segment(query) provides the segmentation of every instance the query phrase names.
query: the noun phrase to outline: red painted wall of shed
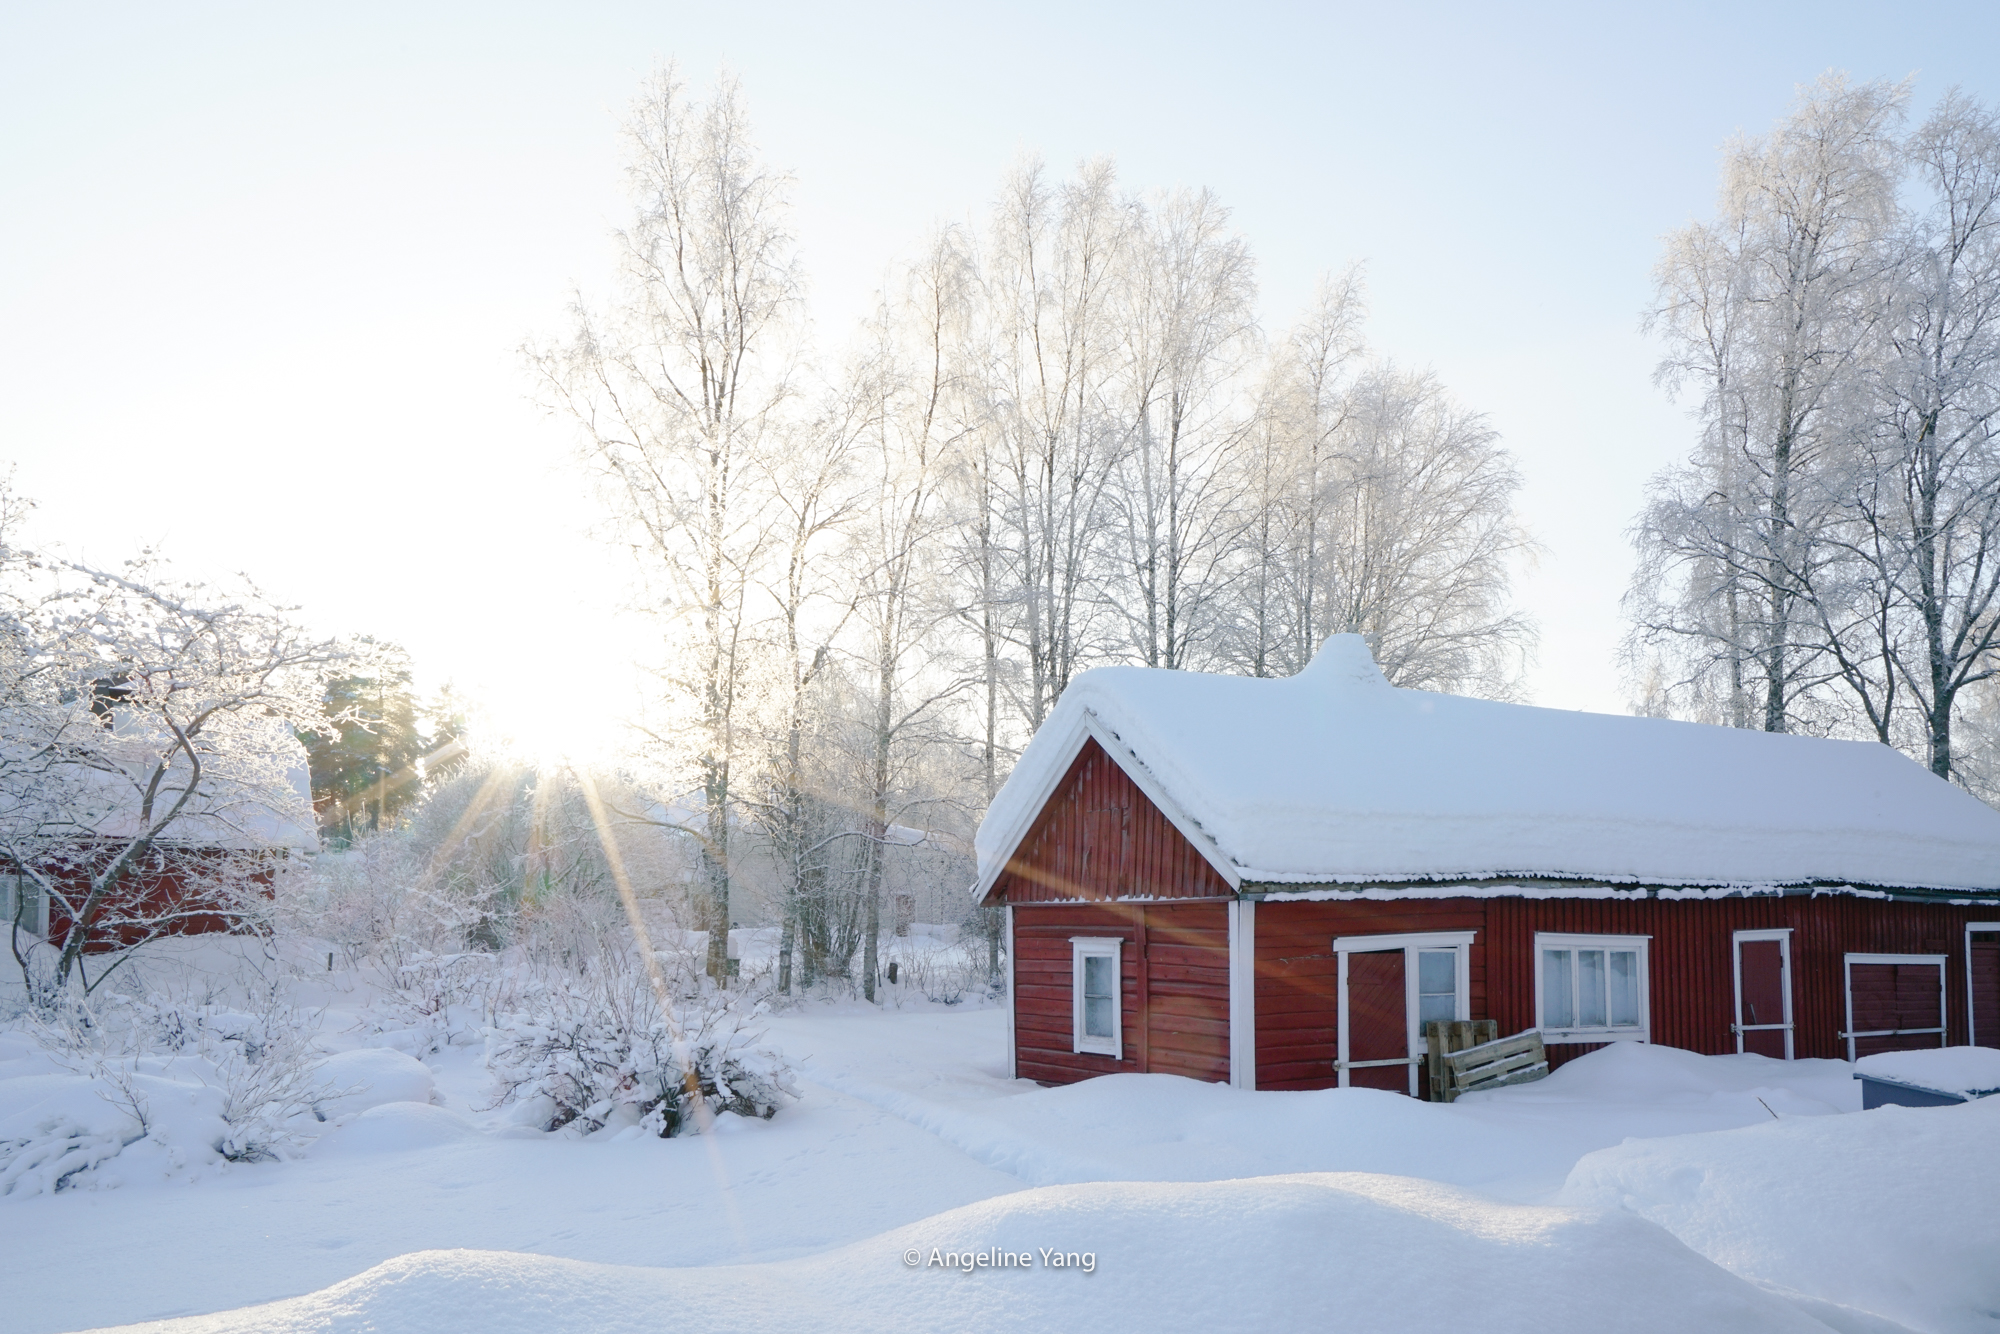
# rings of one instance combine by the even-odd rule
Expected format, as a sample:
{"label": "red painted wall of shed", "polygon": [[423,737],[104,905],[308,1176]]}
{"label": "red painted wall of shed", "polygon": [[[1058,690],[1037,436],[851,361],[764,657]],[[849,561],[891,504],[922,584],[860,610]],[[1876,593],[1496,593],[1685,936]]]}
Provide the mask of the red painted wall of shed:
{"label": "red painted wall of shed", "polygon": [[[1795,1056],[1845,1058],[1844,954],[1851,952],[1947,954],[1947,1039],[1953,1045],[1966,1042],[1964,926],[1994,910],[1891,901],[1828,894],[1697,900],[1644,899],[1590,900],[1491,898],[1261,902],[1255,910],[1257,1087],[1300,1090],[1337,1084],[1337,963],[1330,947],[1337,936],[1459,930],[1478,931],[1469,955],[1471,1016],[1496,1019],[1504,1036],[1535,1024],[1533,937],[1538,932],[1649,936],[1651,1038],[1657,1043],[1710,1054],[1734,1053],[1734,931],[1790,927]],[[1552,1067],[1593,1049],[1590,1044],[1559,1044],[1549,1048]]]}
{"label": "red painted wall of shed", "polygon": [[[1017,1075],[1045,1083],[1067,1083],[1107,1073],[1172,1073],[1208,1082],[1229,1078],[1228,920],[1226,902],[1167,904],[1016,904],[1014,914],[1014,1027]],[[1071,936],[1120,937],[1123,1058],[1073,1052],[1073,980]]]}
{"label": "red painted wall of shed", "polygon": [[1011,857],[995,888],[998,900],[1013,903],[1222,898],[1232,895],[1228,885],[1095,740],[1088,740]]}
{"label": "red painted wall of shed", "polygon": [[[209,874],[239,854],[179,848],[157,855],[152,865],[130,872],[102,899],[96,918],[101,924],[116,916],[147,918],[160,924],[152,932],[134,923],[116,929],[100,926],[84,951],[93,955],[127,947],[158,935],[199,935],[231,932],[239,925],[240,916],[221,911]],[[88,897],[89,867],[72,865],[44,869],[68,898],[80,904]],[[65,944],[73,923],[60,901],[51,895],[48,906],[48,943],[59,948]],[[246,882],[268,898],[274,891],[274,870],[249,870]]]}

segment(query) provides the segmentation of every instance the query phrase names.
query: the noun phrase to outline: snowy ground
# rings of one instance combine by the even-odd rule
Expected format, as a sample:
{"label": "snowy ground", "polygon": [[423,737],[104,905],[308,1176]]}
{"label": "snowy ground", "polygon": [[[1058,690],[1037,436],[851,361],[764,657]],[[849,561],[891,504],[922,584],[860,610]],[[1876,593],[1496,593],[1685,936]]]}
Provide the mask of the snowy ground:
{"label": "snowy ground", "polygon": [[[169,1180],[140,1160],[113,1188],[0,1200],[9,1275],[0,1329],[26,1334],[222,1313],[171,1327],[189,1330],[657,1329],[664,1309],[708,1327],[1033,1328],[1094,1316],[1103,1327],[1288,1327],[1339,1312],[1350,1329],[1435,1324],[1492,1329],[1997,1330],[2000,1316],[2000,1097],[1961,1108],[1861,1112],[1850,1066],[1616,1046],[1528,1086],[1438,1107],[1368,1090],[1249,1094],[1164,1076],[1118,1076],[1050,1090],[1004,1078],[1001,1011],[915,1002],[901,1009],[821,1005],[773,1018],[770,1038],[802,1063],[802,1099],[768,1123],[725,1118],[714,1134],[667,1141],[630,1136],[578,1142],[525,1129],[493,1110],[477,1047],[452,1047],[430,1057],[431,1100],[385,1102],[338,1126],[298,1161],[218,1168]],[[393,1056],[372,1054],[335,986],[325,1035],[360,1067],[392,1074]],[[32,1091],[33,1061],[0,1044],[0,1119]],[[1031,1263],[961,1272],[927,1264],[931,1251],[1029,1257]],[[425,1074],[398,1066],[406,1100]]]}

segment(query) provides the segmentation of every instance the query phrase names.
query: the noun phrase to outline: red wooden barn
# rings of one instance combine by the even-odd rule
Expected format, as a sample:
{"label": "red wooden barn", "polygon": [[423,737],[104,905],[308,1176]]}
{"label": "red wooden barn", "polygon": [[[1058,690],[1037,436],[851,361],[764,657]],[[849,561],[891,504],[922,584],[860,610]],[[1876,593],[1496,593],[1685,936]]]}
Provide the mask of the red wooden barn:
{"label": "red wooden barn", "polygon": [[1513,705],[1389,687],[1359,636],[1341,635],[1295,678],[1274,680],[1119,667],[1078,676],[1024,753],[978,832],[980,898],[1005,904],[1012,983],[1010,1046],[1015,1074],[1054,1084],[1111,1072],[1167,1072],[1265,1090],[1365,1086],[1416,1092],[1424,1021],[1493,1018],[1503,1034],[1539,1028],[1553,1065],[1611,1040],[1651,1041],[1703,1052],[1839,1058],[1926,1045],[2000,1045],[2000,814],[1886,746]]}

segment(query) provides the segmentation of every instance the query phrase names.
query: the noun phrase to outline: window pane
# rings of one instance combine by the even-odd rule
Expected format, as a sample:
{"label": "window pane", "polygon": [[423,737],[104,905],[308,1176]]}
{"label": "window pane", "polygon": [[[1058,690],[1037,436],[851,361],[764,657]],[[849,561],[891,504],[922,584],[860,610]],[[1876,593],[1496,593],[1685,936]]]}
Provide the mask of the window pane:
{"label": "window pane", "polygon": [[1456,956],[1454,951],[1419,951],[1419,994],[1456,993]]}
{"label": "window pane", "polygon": [[1578,950],[1577,954],[1578,980],[1578,1023],[1580,1027],[1603,1027],[1606,1022],[1606,988],[1604,950]]}
{"label": "window pane", "polygon": [[1545,1027],[1555,1029],[1574,1027],[1573,988],[1571,970],[1571,950],[1544,950],[1543,955],[1543,1021]]}
{"label": "window pane", "polygon": [[1420,1031],[1422,1022],[1435,1021],[1449,1022],[1456,1019],[1455,995],[1450,993],[1436,995],[1422,994],[1419,998]]}
{"label": "window pane", "polygon": [[1084,976],[1084,1034],[1089,1037],[1110,1039],[1113,1035],[1113,1007],[1115,999],[1114,959],[1105,955],[1088,955],[1083,958]]}
{"label": "window pane", "polygon": [[1610,953],[1609,1013],[1611,1026],[1635,1026],[1639,1025],[1639,1005],[1637,951],[1615,951]]}
{"label": "window pane", "polygon": [[1108,1039],[1112,1037],[1112,1014],[1110,997],[1087,996],[1085,1002],[1085,1037]]}

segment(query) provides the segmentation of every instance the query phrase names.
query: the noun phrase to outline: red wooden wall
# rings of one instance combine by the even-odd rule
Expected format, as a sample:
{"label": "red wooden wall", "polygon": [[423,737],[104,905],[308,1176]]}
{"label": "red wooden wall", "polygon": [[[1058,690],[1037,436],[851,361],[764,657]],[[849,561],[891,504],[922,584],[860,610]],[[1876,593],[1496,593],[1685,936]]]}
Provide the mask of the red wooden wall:
{"label": "red wooden wall", "polygon": [[[1711,1055],[1735,1052],[1733,931],[1790,927],[1795,1056],[1845,1058],[1845,952],[1944,954],[1948,1042],[1967,1041],[1965,927],[1968,921],[1992,919],[1996,910],[1824,894],[1708,899],[1534,899],[1518,897],[1259,903],[1255,911],[1257,1082],[1259,1088],[1321,1088],[1336,1084],[1337,969],[1331,946],[1335,936],[1475,929],[1478,933],[1469,955],[1471,1016],[1496,1019],[1503,1035],[1531,1028],[1535,1021],[1533,938],[1536,932],[1649,935],[1651,1040]],[[1583,1043],[1550,1047],[1552,1066],[1592,1049]]]}
{"label": "red wooden wall", "polygon": [[1232,895],[1228,885],[1093,739],[1086,742],[1010,860],[994,889],[999,899],[1010,903],[1134,899],[1226,898]]}
{"label": "red wooden wall", "polygon": [[[1047,1083],[1066,1083],[1106,1073],[1173,1073],[1204,1081],[1226,1081],[1229,1075],[1229,976],[1227,902],[1042,905],[1016,905],[1014,915],[1014,1015],[1017,1075]],[[1121,937],[1121,1012],[1123,1057],[1073,1052],[1073,936]]]}
{"label": "red wooden wall", "polygon": [[[98,953],[133,945],[158,935],[194,935],[230,932],[242,921],[241,911],[232,911],[218,882],[224,879],[236,881],[237,891],[269,896],[273,891],[273,856],[177,847],[156,850],[133,869],[101,899],[95,920],[100,924],[85,952]],[[73,902],[81,904],[87,897],[91,873],[105,865],[109,851],[91,851],[72,864],[43,868]],[[73,923],[59,900],[52,896],[48,900],[48,942],[59,948],[65,943]]]}

